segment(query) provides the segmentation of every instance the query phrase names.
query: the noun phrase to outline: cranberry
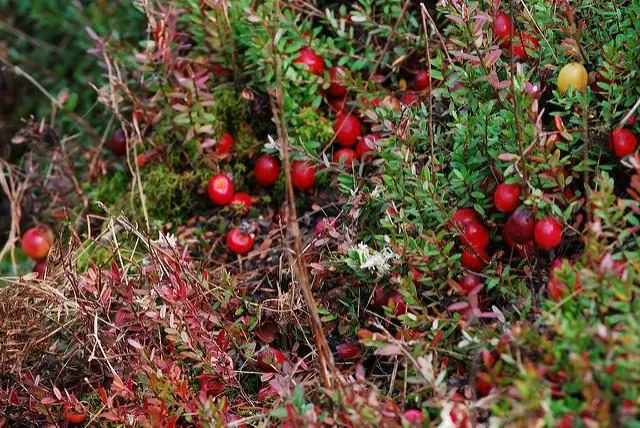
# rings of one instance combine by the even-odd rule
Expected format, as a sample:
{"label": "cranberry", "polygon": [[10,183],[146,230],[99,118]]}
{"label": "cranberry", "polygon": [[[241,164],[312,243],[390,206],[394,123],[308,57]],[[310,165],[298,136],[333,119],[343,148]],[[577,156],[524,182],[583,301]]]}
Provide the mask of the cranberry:
{"label": "cranberry", "polygon": [[380,140],[380,136],[377,134],[370,134],[358,139],[356,146],[356,158],[364,161],[368,159],[373,158],[376,151],[376,142]]}
{"label": "cranberry", "polygon": [[325,67],[323,58],[310,48],[308,47],[303,47],[299,52],[298,57],[294,61],[294,63],[298,63],[306,65],[307,69],[314,75],[322,75],[324,71]]}
{"label": "cranberry", "polygon": [[400,102],[404,105],[407,106],[411,105],[417,101],[417,98],[415,94],[410,92],[407,92],[402,95]]}
{"label": "cranberry", "polygon": [[254,242],[254,238],[249,234],[242,231],[239,227],[234,227],[227,235],[226,240],[227,248],[234,253],[242,255],[246,254],[253,248]]}
{"label": "cranberry", "polygon": [[208,184],[208,196],[213,203],[217,205],[224,205],[230,202],[234,193],[233,183],[226,175],[218,174],[211,177]]}
{"label": "cranberry", "polygon": [[403,418],[412,426],[422,426],[424,418],[423,414],[420,410],[414,409],[408,409],[410,410],[406,410],[403,414]]}
{"label": "cranberry", "polygon": [[21,241],[21,247],[23,252],[29,257],[35,260],[41,260],[46,258],[52,245],[52,238],[50,234],[46,229],[39,227],[35,227],[26,231],[23,235]]}
{"label": "cranberry", "polygon": [[345,108],[347,103],[347,99],[346,97],[344,98],[333,98],[329,100],[328,99],[329,106],[330,104],[331,109],[337,113],[341,113]]}
{"label": "cranberry", "polygon": [[511,184],[505,183],[501,183],[497,188],[494,194],[494,204],[499,211],[506,213],[511,213],[518,207],[521,190],[520,184],[515,183]]}
{"label": "cranberry", "polygon": [[489,243],[489,236],[488,232],[484,226],[477,222],[469,222],[462,227],[463,231],[463,244],[470,246],[475,249],[483,249],[487,247]]}
{"label": "cranberry", "polygon": [[339,114],[337,117],[333,127],[338,142],[343,146],[353,146],[362,132],[362,127],[360,121],[353,114]]}
{"label": "cranberry", "polygon": [[552,217],[547,217],[535,223],[534,238],[536,243],[539,248],[546,249],[551,249],[557,247],[560,243],[562,239],[562,224],[556,219]]}
{"label": "cranberry", "polygon": [[291,179],[293,187],[297,189],[304,190],[312,188],[315,182],[315,169],[310,161],[297,161],[292,164],[291,169]]}
{"label": "cranberry", "polygon": [[254,168],[254,175],[258,184],[264,187],[272,185],[277,181],[280,171],[280,165],[278,160],[274,157],[265,153],[257,159]]}
{"label": "cranberry", "polygon": [[259,354],[257,360],[258,366],[264,370],[274,372],[278,370],[286,360],[285,355],[279,350],[275,348],[270,347],[260,353]]}
{"label": "cranberry", "polygon": [[45,260],[41,260],[37,261],[34,267],[33,272],[37,273],[37,277],[39,278],[43,278],[46,271],[47,265],[47,264]]}
{"label": "cranberry", "polygon": [[413,84],[413,88],[418,91],[424,90],[428,88],[431,80],[429,72],[425,70],[417,71]]}
{"label": "cranberry", "polygon": [[528,50],[536,50],[539,46],[539,39],[533,36],[526,34],[522,34],[521,38],[515,38],[512,47],[512,53],[515,58],[522,60],[527,60],[528,56],[526,52]]}
{"label": "cranberry", "polygon": [[122,129],[118,129],[112,134],[111,138],[107,144],[107,148],[109,148],[114,155],[119,156],[124,156],[127,152],[127,141],[125,131]]}
{"label": "cranberry", "polygon": [[221,155],[225,155],[230,153],[234,144],[234,140],[231,134],[225,132],[219,140],[217,144],[216,149],[217,154]]}
{"label": "cranberry", "polygon": [[342,148],[335,151],[333,157],[333,162],[338,163],[342,162],[346,166],[352,166],[355,156],[355,151],[349,148]]}
{"label": "cranberry", "polygon": [[485,249],[475,249],[467,248],[462,252],[461,262],[464,267],[470,270],[478,272],[482,271],[485,267],[489,259],[489,255]]}
{"label": "cranberry", "polygon": [[533,238],[534,226],[535,223],[534,218],[530,210],[525,207],[521,207],[511,214],[504,227],[503,233],[517,244],[526,244]]}
{"label": "cranberry", "polygon": [[560,420],[556,426],[558,428],[574,428],[573,417],[574,416],[570,413],[565,413],[561,420]]}
{"label": "cranberry", "polygon": [[609,138],[609,145],[613,150],[616,156],[620,158],[631,154],[636,150],[637,146],[637,138],[632,132],[624,128],[613,130]]}
{"label": "cranberry", "polygon": [[490,394],[494,387],[492,383],[491,384],[491,379],[489,374],[485,372],[478,372],[476,379],[476,391],[480,397],[484,397]]}
{"label": "cranberry", "polygon": [[72,424],[81,424],[85,421],[88,414],[88,410],[81,404],[78,404],[74,406],[67,404],[63,406],[64,417],[66,421]]}
{"label": "cranberry", "polygon": [[451,221],[456,227],[463,228],[464,225],[468,223],[479,223],[478,215],[474,209],[468,208],[459,208],[454,214],[451,219]]}
{"label": "cranberry", "polygon": [[252,203],[251,196],[248,194],[243,192],[239,192],[234,194],[230,202],[230,205],[239,210],[246,211],[251,207]]}
{"label": "cranberry", "polygon": [[512,27],[512,23],[510,17],[506,14],[502,12],[498,12],[494,17],[493,24],[493,28],[495,40],[499,42],[500,46],[505,47],[509,46],[510,42]]}
{"label": "cranberry", "polygon": [[360,349],[359,345],[352,343],[343,343],[336,346],[336,353],[339,358],[343,360],[349,360],[357,358],[360,354]]}
{"label": "cranberry", "polygon": [[328,95],[335,98],[340,98],[345,96],[347,92],[347,87],[342,83],[345,72],[344,68],[338,67],[333,67],[329,69],[329,75],[331,80],[331,84],[327,90]]}
{"label": "cranberry", "polygon": [[472,274],[468,274],[463,277],[458,283],[465,293],[469,293],[474,290],[477,286],[481,285],[481,283],[476,275]]}

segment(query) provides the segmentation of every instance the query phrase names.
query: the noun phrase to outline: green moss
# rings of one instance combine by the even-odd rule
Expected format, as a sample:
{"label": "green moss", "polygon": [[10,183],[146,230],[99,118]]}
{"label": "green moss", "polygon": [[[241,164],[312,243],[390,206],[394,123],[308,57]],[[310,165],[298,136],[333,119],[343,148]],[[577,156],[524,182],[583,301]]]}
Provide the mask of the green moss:
{"label": "green moss", "polygon": [[214,128],[217,136],[221,136],[225,131],[229,132],[233,135],[237,134],[247,120],[248,112],[248,104],[233,87],[223,87],[212,91],[214,101],[210,112],[215,118]]}
{"label": "green moss", "polygon": [[240,157],[244,157],[251,153],[256,153],[260,152],[262,144],[255,136],[251,128],[248,124],[244,123],[238,128],[235,136],[236,142],[235,155]]}
{"label": "green moss", "polygon": [[181,173],[177,173],[164,164],[156,164],[144,170],[142,178],[148,213],[150,217],[161,222],[166,221],[171,221],[180,222],[186,219],[192,212],[194,205],[194,195],[198,185],[200,184],[197,174],[192,171],[188,171]]}
{"label": "green moss", "polygon": [[115,171],[114,173],[97,182],[93,188],[90,195],[92,200],[101,202],[110,207],[116,205],[118,202],[123,200],[123,195],[127,194],[129,183],[129,176],[123,171]]}
{"label": "green moss", "polygon": [[333,138],[334,133],[332,123],[313,109],[309,108],[305,108],[293,117],[291,121],[291,127],[290,131],[293,144],[301,145],[305,150],[315,155]]}

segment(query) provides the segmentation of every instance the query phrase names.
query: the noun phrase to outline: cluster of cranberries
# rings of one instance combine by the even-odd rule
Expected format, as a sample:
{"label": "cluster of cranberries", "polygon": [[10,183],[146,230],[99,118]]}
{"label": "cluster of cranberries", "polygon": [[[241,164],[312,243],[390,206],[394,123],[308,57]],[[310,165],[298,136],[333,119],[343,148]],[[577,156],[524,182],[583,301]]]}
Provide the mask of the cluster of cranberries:
{"label": "cluster of cranberries", "polygon": [[23,253],[32,259],[37,262],[33,270],[41,277],[43,275],[46,269],[46,258],[52,245],[53,240],[51,232],[43,227],[37,226],[27,230],[23,235],[21,239],[21,246]]}
{"label": "cluster of cranberries", "polygon": [[[375,147],[375,143],[381,138],[376,133],[362,136],[364,127],[357,115],[345,111],[348,89],[344,81],[347,76],[347,70],[336,65],[328,70],[330,84],[325,93],[328,103],[337,112],[333,127],[335,134],[335,139],[338,145],[333,154],[333,162],[342,164],[350,167],[356,159],[362,161],[372,157]],[[323,76],[325,71],[324,59],[309,47],[302,48],[294,62],[305,65],[307,70],[314,75]],[[298,188],[306,188],[296,186],[296,181],[292,175],[294,186]],[[303,185],[307,182],[303,180]]]}

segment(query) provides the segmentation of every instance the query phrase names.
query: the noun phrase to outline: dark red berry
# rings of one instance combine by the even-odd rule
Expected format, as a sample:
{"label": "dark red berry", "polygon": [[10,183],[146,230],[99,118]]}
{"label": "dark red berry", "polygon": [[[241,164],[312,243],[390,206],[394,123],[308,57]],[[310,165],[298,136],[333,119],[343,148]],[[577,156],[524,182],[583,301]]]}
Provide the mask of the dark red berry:
{"label": "dark red berry", "polygon": [[495,40],[499,42],[500,46],[505,47],[509,46],[510,42],[512,27],[512,23],[510,18],[506,13],[499,12],[494,16],[493,25],[494,36]]}
{"label": "dark red berry", "polygon": [[329,75],[331,80],[331,84],[327,90],[328,95],[334,98],[340,98],[345,96],[347,92],[347,87],[343,84],[345,73],[344,69],[340,67],[333,67],[329,69]]}
{"label": "dark red berry", "polygon": [[315,169],[310,161],[297,161],[292,164],[291,169],[291,180],[293,187],[297,189],[304,190],[312,188],[315,182]]}
{"label": "dark red berry", "polygon": [[534,237],[537,247],[544,249],[551,249],[557,247],[560,243],[562,239],[562,224],[556,219],[552,217],[547,217],[535,223]]}
{"label": "dark red berry", "polygon": [[476,275],[472,274],[468,274],[463,277],[458,283],[464,292],[465,293],[469,293],[474,290],[477,286],[481,285],[481,283]]}
{"label": "dark red berry", "polygon": [[218,174],[211,177],[208,184],[208,196],[213,203],[217,205],[225,205],[231,201],[234,193],[233,183],[226,175]]}
{"label": "dark red berry", "polygon": [[352,166],[355,156],[354,150],[344,147],[346,148],[341,148],[335,151],[333,157],[333,162],[340,163],[340,162],[346,166]]}
{"label": "dark red berry", "polygon": [[484,226],[477,222],[469,222],[464,224],[462,228],[463,229],[462,240],[463,245],[471,247],[475,249],[484,249],[488,246],[490,238],[488,232]]}
{"label": "dark red berry", "polygon": [[245,211],[251,207],[252,203],[251,196],[248,194],[243,192],[239,192],[234,194],[229,204],[236,209]]}
{"label": "dark red berry", "polygon": [[413,89],[419,91],[424,90],[428,88],[431,80],[429,72],[425,70],[421,70],[416,73],[415,78],[413,84]]}
{"label": "dark red berry", "polygon": [[454,214],[451,219],[452,224],[461,229],[465,224],[470,223],[479,223],[479,219],[478,215],[474,209],[468,208],[459,208]]}
{"label": "dark red berry", "polygon": [[356,146],[356,158],[362,160],[366,160],[374,157],[376,152],[376,142],[380,140],[380,136],[377,134],[370,134],[358,139]]}
{"label": "dark red berry", "polygon": [[37,273],[37,277],[39,278],[43,278],[46,271],[47,266],[47,262],[44,260],[41,260],[37,261],[34,267],[33,272]]}
{"label": "dark red berry", "polygon": [[328,99],[329,106],[330,104],[331,109],[337,113],[341,113],[345,108],[347,103],[347,99],[346,97],[344,98],[333,98],[329,100]]}
{"label": "dark red berry", "polygon": [[468,269],[476,272],[480,272],[485,268],[487,263],[489,259],[489,255],[485,249],[477,249],[467,248],[462,252],[461,262],[464,267]]}
{"label": "dark red berry", "polygon": [[117,156],[124,156],[127,151],[127,142],[126,135],[123,129],[118,129],[112,134],[111,138],[107,144],[107,146],[112,153]]}
{"label": "dark red berry", "polygon": [[528,57],[527,50],[532,51],[536,50],[539,46],[539,39],[533,36],[526,34],[522,34],[522,37],[515,37],[512,46],[512,51],[514,58],[517,58],[521,60],[526,60]]}
{"label": "dark red berry", "polygon": [[303,47],[299,52],[298,57],[293,61],[296,63],[304,64],[311,73],[315,75],[323,75],[325,67],[323,58],[309,47]]}
{"label": "dark red berry", "polygon": [[527,244],[531,239],[532,241],[535,221],[531,211],[525,207],[521,207],[511,214],[504,227],[503,233],[516,243],[519,244]]}
{"label": "dark red berry", "polygon": [[506,213],[511,213],[519,206],[520,202],[521,187],[520,184],[514,183],[510,184],[506,183],[502,183],[497,188],[494,194],[494,204],[499,211]]}
{"label": "dark red berry", "polygon": [[637,138],[632,132],[624,128],[613,130],[610,136],[609,140],[609,144],[612,149],[617,157],[623,157],[633,153],[637,147]]}
{"label": "dark red berry", "polygon": [[333,128],[336,135],[336,140],[343,146],[352,146],[360,136],[362,131],[362,127],[358,118],[351,114],[339,114],[336,119]]}
{"label": "dark red berry", "polygon": [[225,132],[218,142],[216,146],[216,151],[218,155],[225,155],[230,153],[232,149],[234,144],[234,140],[231,134]]}
{"label": "dark red berry", "polygon": [[274,184],[278,179],[280,171],[280,163],[276,158],[268,154],[264,154],[257,159],[254,168],[254,173],[257,183],[262,186],[269,186]]}
{"label": "dark red berry", "polygon": [[227,235],[226,240],[227,248],[234,253],[242,255],[246,254],[253,248],[254,242],[254,238],[249,234],[242,231],[239,227],[234,227]]}
{"label": "dark red berry", "polygon": [[489,374],[485,372],[478,372],[476,379],[476,391],[480,397],[484,397],[490,394],[494,387],[491,381],[491,378]]}

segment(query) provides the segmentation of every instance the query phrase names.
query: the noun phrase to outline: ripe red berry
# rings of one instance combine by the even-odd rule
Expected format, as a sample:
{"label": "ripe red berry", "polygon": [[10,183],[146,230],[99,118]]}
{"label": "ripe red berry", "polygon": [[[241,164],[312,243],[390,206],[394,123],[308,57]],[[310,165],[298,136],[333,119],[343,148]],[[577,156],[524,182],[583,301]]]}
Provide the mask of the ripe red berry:
{"label": "ripe red berry", "polygon": [[413,84],[413,89],[419,91],[427,89],[431,80],[429,72],[425,70],[421,70],[416,73],[415,78]]}
{"label": "ripe red berry", "polygon": [[360,354],[360,348],[358,344],[352,343],[343,343],[336,346],[336,353],[339,358],[343,360],[349,360],[357,358]]}
{"label": "ripe red berry", "polygon": [[403,105],[408,106],[412,105],[415,101],[416,103],[417,98],[415,94],[410,92],[405,92],[402,96],[400,101]]}
{"label": "ripe red berry", "polygon": [[481,283],[476,275],[472,274],[468,274],[463,277],[458,283],[465,293],[469,293],[474,290],[477,286],[481,285]]}
{"label": "ripe red berry", "polygon": [[309,47],[303,47],[299,52],[298,56],[293,62],[306,65],[308,71],[315,75],[322,75],[324,71],[325,67],[323,58]]}
{"label": "ripe red berry", "polygon": [[356,158],[362,160],[366,160],[374,157],[376,150],[376,143],[381,137],[377,134],[370,134],[358,139],[356,146]]}
{"label": "ripe red berry", "polygon": [[506,213],[511,213],[517,208],[520,202],[519,200],[521,192],[521,188],[520,184],[514,183],[510,184],[506,183],[502,183],[497,188],[494,194],[494,204],[499,211]]}
{"label": "ripe red berry", "polygon": [[218,174],[212,176],[208,183],[208,196],[213,203],[217,205],[224,205],[230,202],[234,193],[233,184],[229,177],[222,174]]}
{"label": "ripe red berry", "polygon": [[535,220],[530,210],[525,207],[521,207],[511,214],[504,227],[503,233],[516,243],[519,244],[527,244],[533,237]]}
{"label": "ripe red berry", "polygon": [[277,181],[280,171],[280,163],[276,158],[268,154],[264,154],[257,159],[254,168],[254,175],[258,184],[264,187],[272,185]]}
{"label": "ripe red berry", "polygon": [[465,224],[462,228],[463,229],[462,240],[463,245],[471,247],[475,249],[484,249],[488,246],[490,238],[488,232],[484,226],[477,222],[470,222]]}
{"label": "ripe red berry", "polygon": [[528,57],[527,50],[532,51],[536,50],[539,46],[539,41],[537,37],[530,35],[526,34],[522,34],[522,36],[514,38],[514,41],[512,45],[512,51],[514,58],[517,58],[521,60],[526,60]]}
{"label": "ripe red berry", "polygon": [[226,132],[225,132],[218,142],[216,146],[216,151],[218,155],[225,155],[230,153],[232,149],[234,144],[234,140],[232,135]]}
{"label": "ripe red berry", "polygon": [[347,103],[347,99],[346,97],[344,98],[333,98],[327,101],[332,110],[337,113],[341,113],[345,108]]}
{"label": "ripe red berry", "polygon": [[491,379],[489,374],[485,372],[478,372],[476,379],[476,391],[480,397],[484,397],[490,394],[494,387],[492,383],[491,384]]}
{"label": "ripe red berry", "polygon": [[403,413],[403,417],[411,426],[420,427],[422,426],[424,418],[423,414],[420,410],[414,409],[408,409]]}
{"label": "ripe red berry", "polygon": [[266,371],[274,372],[279,370],[279,369],[286,360],[285,355],[279,350],[275,348],[270,347],[260,353],[257,358],[257,362],[259,367]]}
{"label": "ripe red berry", "polygon": [[465,224],[470,223],[479,223],[479,219],[478,215],[474,209],[470,208],[459,208],[454,214],[451,219],[451,222],[457,227],[462,228]]}
{"label": "ripe red berry", "polygon": [[124,156],[127,151],[127,142],[125,133],[123,129],[118,129],[112,134],[111,138],[107,144],[107,146],[112,153],[117,156]]}
{"label": "ripe red berry", "polygon": [[494,16],[493,25],[494,36],[495,40],[499,42],[500,46],[505,47],[509,46],[510,42],[512,27],[512,23],[510,18],[506,13],[500,12]]}
{"label": "ripe red berry", "polygon": [[632,132],[624,128],[616,129],[611,132],[609,139],[609,144],[612,149],[617,157],[623,157],[633,153],[637,147],[637,138]]}
{"label": "ripe red berry", "polygon": [[343,146],[352,146],[360,136],[362,131],[362,127],[358,118],[351,114],[339,114],[336,119],[333,127],[338,142]]}
{"label": "ripe red berry", "polygon": [[239,192],[234,194],[229,204],[236,209],[246,211],[251,207],[252,203],[251,196],[248,194],[243,192]]}
{"label": "ripe red berry", "polygon": [[329,69],[329,75],[331,80],[331,84],[327,90],[328,95],[334,98],[340,98],[345,96],[347,92],[347,87],[342,83],[344,79],[345,71],[342,67],[333,67]]}
{"label": "ripe red berry", "polygon": [[33,227],[24,233],[21,240],[21,247],[23,252],[29,257],[35,260],[41,260],[46,258],[51,247],[52,243],[52,238],[50,234],[46,229],[39,227]]}
{"label": "ripe red berry", "polygon": [[485,249],[477,249],[465,248],[462,254],[461,260],[462,266],[468,269],[473,271],[478,272],[482,271],[485,267],[489,259],[489,255]]}
{"label": "ripe red berry", "polygon": [[338,163],[342,162],[346,166],[352,166],[355,156],[355,151],[350,148],[340,148],[334,152],[333,158],[333,162]]}
{"label": "ripe red berry", "polygon": [[254,242],[254,238],[249,234],[242,231],[239,227],[234,227],[227,235],[226,240],[227,248],[234,253],[242,255],[246,254],[253,248]]}
{"label": "ripe red berry", "polygon": [[72,406],[66,403],[63,407],[64,417],[67,422],[74,424],[82,424],[86,419],[88,412],[86,408],[80,404],[76,406]]}
{"label": "ripe red berry", "polygon": [[34,267],[33,272],[38,273],[37,277],[42,279],[46,271],[47,265],[46,261],[44,260],[40,260],[38,261],[37,261]]}
{"label": "ripe red berry", "polygon": [[534,236],[535,242],[539,248],[546,249],[551,249],[557,247],[560,243],[562,239],[562,224],[556,219],[552,217],[547,217],[535,223]]}
{"label": "ripe red berry", "polygon": [[291,179],[293,187],[297,189],[304,190],[312,188],[315,182],[315,169],[310,161],[297,161],[292,164],[291,169]]}

